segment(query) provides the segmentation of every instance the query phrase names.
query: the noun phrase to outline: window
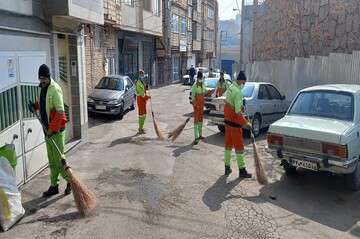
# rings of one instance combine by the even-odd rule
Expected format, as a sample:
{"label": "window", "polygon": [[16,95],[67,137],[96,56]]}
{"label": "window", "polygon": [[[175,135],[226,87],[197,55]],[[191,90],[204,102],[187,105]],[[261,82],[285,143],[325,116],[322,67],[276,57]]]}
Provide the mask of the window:
{"label": "window", "polygon": [[103,89],[116,90],[120,91],[124,90],[124,80],[121,78],[117,78],[103,77],[100,81],[95,88],[98,89]]}
{"label": "window", "polygon": [[214,40],[214,31],[212,30],[208,30],[208,40]]}
{"label": "window", "polygon": [[271,99],[276,100],[281,100],[281,98],[282,98],[280,93],[279,92],[275,87],[271,85],[267,85],[267,88],[270,95]]}
{"label": "window", "polygon": [[190,6],[188,6],[188,17],[190,17],[191,19],[192,15],[192,7]]}
{"label": "window", "polygon": [[181,32],[182,34],[186,34],[187,29],[186,26],[187,21],[185,16],[184,15],[181,19]]}
{"label": "window", "polygon": [[244,88],[242,90],[243,96],[246,98],[248,98],[252,96],[253,94],[254,88],[255,88],[254,84],[248,83],[247,82],[244,86]]}
{"label": "window", "polygon": [[214,8],[210,6],[208,6],[208,18],[213,19],[214,17]]}
{"label": "window", "polygon": [[143,9],[150,12],[152,11],[152,5],[151,7],[152,3],[151,5],[152,0],[143,0]]}
{"label": "window", "polygon": [[118,1],[127,5],[133,6],[133,0],[120,0],[122,1]]}
{"label": "window", "polygon": [[269,99],[269,95],[265,85],[260,85],[259,91],[258,94],[258,99],[261,100],[267,100]]}
{"label": "window", "polygon": [[104,39],[104,34],[103,29],[99,27],[95,27],[95,42],[94,40],[95,49],[99,49],[103,47]]}
{"label": "window", "polygon": [[133,85],[133,83],[129,77],[125,78],[127,79],[127,85],[129,85],[130,89]]}
{"label": "window", "polygon": [[159,16],[161,11],[160,0],[153,0],[153,4],[154,8],[153,9],[153,13],[158,16]]}
{"label": "window", "polygon": [[311,91],[309,92],[304,92],[300,93],[296,99],[289,112],[290,115],[294,115],[311,116],[325,118],[336,119],[348,121],[353,121],[354,113],[354,97],[352,94],[344,92],[322,91]]}
{"label": "window", "polygon": [[195,22],[193,22],[192,34],[192,38],[193,40],[197,40],[197,23]]}
{"label": "window", "polygon": [[171,24],[172,32],[177,33],[179,33],[179,16],[178,16],[174,14],[173,13],[172,18]]}

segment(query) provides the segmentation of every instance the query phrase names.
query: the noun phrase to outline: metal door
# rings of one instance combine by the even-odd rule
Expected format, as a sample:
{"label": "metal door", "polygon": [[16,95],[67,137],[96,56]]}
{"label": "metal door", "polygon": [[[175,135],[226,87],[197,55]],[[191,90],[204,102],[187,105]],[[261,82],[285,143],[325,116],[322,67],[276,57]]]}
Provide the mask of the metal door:
{"label": "metal door", "polygon": [[0,75],[1,79],[0,84],[0,146],[14,142],[18,161],[16,169],[17,180],[18,184],[23,184],[43,168],[47,166],[47,161],[46,148],[44,142],[44,137],[41,126],[33,114],[30,113],[27,107],[28,100],[36,100],[39,96],[38,77],[37,72],[40,65],[46,62],[46,53],[42,52],[0,52]]}

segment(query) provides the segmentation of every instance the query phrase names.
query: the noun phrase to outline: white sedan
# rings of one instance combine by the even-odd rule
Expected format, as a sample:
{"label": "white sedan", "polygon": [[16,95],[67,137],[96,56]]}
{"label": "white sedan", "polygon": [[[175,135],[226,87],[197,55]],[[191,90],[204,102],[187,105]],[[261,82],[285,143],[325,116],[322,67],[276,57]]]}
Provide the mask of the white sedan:
{"label": "white sedan", "polygon": [[323,85],[305,89],[299,92],[289,109],[286,116],[271,125],[269,129],[267,138],[269,150],[275,157],[282,161],[282,164],[286,173],[291,174],[295,173],[298,167],[308,169],[314,171],[327,171],[336,174],[342,174],[346,176],[348,187],[353,190],[360,190],[360,165],[359,161],[360,153],[360,85]]}

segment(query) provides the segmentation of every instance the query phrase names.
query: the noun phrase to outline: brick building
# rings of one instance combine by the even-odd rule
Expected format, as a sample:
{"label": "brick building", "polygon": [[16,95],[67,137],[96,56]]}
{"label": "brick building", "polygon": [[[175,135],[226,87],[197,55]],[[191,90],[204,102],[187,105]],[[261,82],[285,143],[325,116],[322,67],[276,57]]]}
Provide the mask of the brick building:
{"label": "brick building", "polygon": [[86,29],[86,49],[88,90],[93,89],[100,79],[106,75],[120,74],[129,75],[133,80],[136,79],[139,69],[143,69],[148,76],[148,83],[154,85],[158,84],[159,67],[157,63],[157,59],[155,46],[157,39],[162,38],[162,23],[161,0],[146,0],[142,1],[132,0],[103,0],[104,4],[104,25],[88,25]]}
{"label": "brick building", "polygon": [[192,65],[208,67],[215,67],[215,62],[217,46],[216,42],[217,38],[218,24],[218,4],[216,0],[187,0],[173,1],[165,0],[163,6],[163,18],[164,26],[163,30],[164,34],[160,45],[162,45],[159,52],[163,52],[164,60],[168,62],[166,66],[170,73],[171,80],[176,81],[181,80],[182,76],[186,73],[188,68]]}
{"label": "brick building", "polygon": [[254,28],[254,37],[253,48],[254,60],[259,61],[282,59],[292,59],[295,57],[308,57],[312,55],[318,55],[325,56],[331,53],[350,53],[354,50],[360,50],[360,2],[356,0],[340,1],[336,0],[332,1],[314,0],[293,1],[283,0],[267,0],[259,6],[265,7],[266,11],[259,13],[259,7],[254,9],[256,13]]}

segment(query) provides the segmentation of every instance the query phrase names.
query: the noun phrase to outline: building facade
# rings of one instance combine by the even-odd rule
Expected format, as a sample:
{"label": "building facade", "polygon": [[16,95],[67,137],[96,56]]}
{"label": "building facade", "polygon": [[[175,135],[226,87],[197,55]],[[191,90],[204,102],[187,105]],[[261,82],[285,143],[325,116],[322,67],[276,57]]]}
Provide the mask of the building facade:
{"label": "building facade", "polygon": [[88,91],[92,90],[103,76],[118,74],[127,75],[134,80],[137,78],[139,69],[143,69],[148,77],[147,78],[149,85],[155,85],[159,84],[158,76],[159,68],[156,52],[156,42],[163,36],[162,27],[162,23],[161,0],[146,0],[142,1],[130,0],[104,0],[104,26],[99,26],[90,25],[86,31],[87,67]]}
{"label": "building facade", "polygon": [[165,0],[163,6],[163,18],[164,26],[163,31],[164,35],[161,42],[158,52],[163,56],[163,61],[167,63],[165,66],[170,72],[171,82],[176,82],[182,79],[182,75],[186,74],[191,65],[209,67],[215,67],[215,63],[217,44],[216,44],[218,28],[218,3],[214,0],[187,0],[173,1]]}
{"label": "building facade", "polygon": [[103,24],[102,0],[94,1],[75,0],[71,1],[39,0],[22,0],[18,1],[1,1],[0,8],[0,66],[1,81],[0,86],[0,147],[8,143],[14,143],[18,162],[16,169],[17,183],[22,184],[26,182],[47,166],[47,157],[43,131],[35,116],[28,111],[27,104],[28,100],[36,100],[39,96],[38,68],[42,64],[47,64],[51,69],[52,78],[61,85],[64,95],[65,108],[68,120],[66,135],[67,147],[71,147],[72,143],[87,138],[87,117],[85,77],[84,23],[93,23]]}

